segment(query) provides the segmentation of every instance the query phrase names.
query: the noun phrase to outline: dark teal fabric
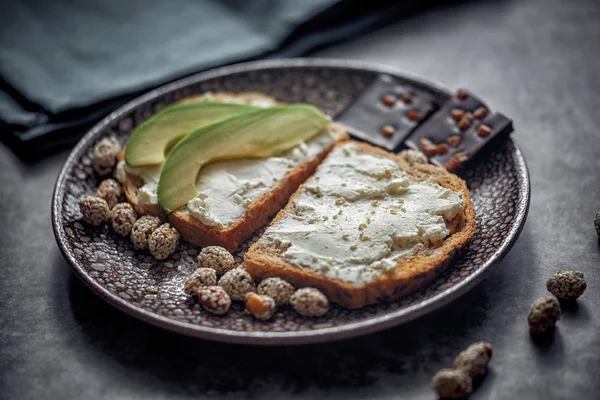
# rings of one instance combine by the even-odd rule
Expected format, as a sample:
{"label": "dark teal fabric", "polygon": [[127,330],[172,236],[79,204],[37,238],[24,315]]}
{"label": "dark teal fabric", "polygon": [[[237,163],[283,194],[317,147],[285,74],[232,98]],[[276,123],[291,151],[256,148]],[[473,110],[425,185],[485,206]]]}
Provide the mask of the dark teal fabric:
{"label": "dark teal fabric", "polygon": [[294,28],[331,4],[328,0],[118,0],[77,0],[38,0],[34,1],[16,1],[8,7],[8,12],[0,12],[0,76],[27,99],[53,114],[77,107],[86,106],[109,98],[156,85],[204,69],[242,59],[274,49]]}
{"label": "dark teal fabric", "polygon": [[9,0],[0,9],[0,139],[14,147],[20,147],[28,151],[34,148],[72,140],[82,126],[91,124],[115,108],[143,92],[173,80],[213,67],[256,58],[299,56],[316,47],[347,38],[374,27],[400,9],[406,9],[409,1],[373,0],[366,2],[359,0],[25,0]]}

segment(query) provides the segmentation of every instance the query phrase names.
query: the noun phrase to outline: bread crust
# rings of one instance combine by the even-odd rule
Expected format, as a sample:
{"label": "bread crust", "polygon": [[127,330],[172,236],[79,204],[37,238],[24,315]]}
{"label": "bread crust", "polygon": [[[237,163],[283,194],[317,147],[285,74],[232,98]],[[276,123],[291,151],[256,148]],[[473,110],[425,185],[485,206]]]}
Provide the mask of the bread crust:
{"label": "bread crust", "polygon": [[[374,281],[358,286],[323,276],[309,270],[299,268],[290,263],[278,254],[277,250],[258,242],[251,246],[244,258],[246,270],[255,278],[280,277],[298,287],[315,287],[322,291],[330,300],[346,308],[355,309],[384,300],[395,300],[407,295],[431,283],[448,265],[456,254],[468,244],[474,234],[476,226],[475,213],[466,184],[462,179],[442,168],[427,164],[411,164],[408,160],[365,143],[354,142],[364,151],[377,154],[396,161],[400,167],[414,179],[420,181],[430,178],[442,186],[457,192],[463,191],[464,210],[447,223],[451,235],[435,248],[423,248],[399,261],[396,268],[380,276]],[[275,223],[284,217],[304,185],[290,198],[287,206],[278,214],[271,224]]]}

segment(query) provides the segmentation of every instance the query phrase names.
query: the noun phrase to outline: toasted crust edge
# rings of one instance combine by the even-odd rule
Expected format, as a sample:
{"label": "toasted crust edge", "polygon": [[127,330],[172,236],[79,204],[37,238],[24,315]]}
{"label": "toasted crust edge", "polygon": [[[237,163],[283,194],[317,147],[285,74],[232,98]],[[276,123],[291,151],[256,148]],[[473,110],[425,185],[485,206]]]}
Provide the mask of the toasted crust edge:
{"label": "toasted crust edge", "polygon": [[[455,255],[469,243],[473,236],[476,228],[475,212],[470,199],[470,194],[465,182],[461,179],[442,168],[427,164],[410,164],[406,159],[364,143],[354,142],[365,151],[375,153],[397,161],[401,168],[417,180],[424,180],[430,177],[442,186],[457,191],[463,191],[464,210],[449,223],[452,234],[436,250],[418,252],[401,261],[394,270],[380,276],[376,280],[360,286],[354,286],[345,282],[327,278],[308,270],[301,270],[277,254],[273,249],[258,242],[251,246],[244,258],[246,270],[255,278],[279,277],[288,281],[297,287],[315,287],[322,291],[330,300],[346,308],[355,309],[384,300],[395,300],[407,295],[431,283],[450,263]],[[284,217],[292,202],[302,189],[303,184],[290,199],[287,206],[277,215],[272,224]]]}

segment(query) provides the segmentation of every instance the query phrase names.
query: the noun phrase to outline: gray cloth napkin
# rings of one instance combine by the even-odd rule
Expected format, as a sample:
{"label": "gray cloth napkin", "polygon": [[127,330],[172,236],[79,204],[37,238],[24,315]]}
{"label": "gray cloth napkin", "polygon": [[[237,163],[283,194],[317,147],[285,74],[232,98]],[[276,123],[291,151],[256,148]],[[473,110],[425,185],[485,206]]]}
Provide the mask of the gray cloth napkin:
{"label": "gray cloth napkin", "polygon": [[[332,4],[331,0],[107,0],[34,0],[30,1],[16,1],[0,14],[0,76],[26,99],[51,114],[57,114],[73,108],[83,107],[117,96],[144,89],[204,69],[275,49],[294,27]],[[12,112],[0,107],[0,118],[6,120]]]}

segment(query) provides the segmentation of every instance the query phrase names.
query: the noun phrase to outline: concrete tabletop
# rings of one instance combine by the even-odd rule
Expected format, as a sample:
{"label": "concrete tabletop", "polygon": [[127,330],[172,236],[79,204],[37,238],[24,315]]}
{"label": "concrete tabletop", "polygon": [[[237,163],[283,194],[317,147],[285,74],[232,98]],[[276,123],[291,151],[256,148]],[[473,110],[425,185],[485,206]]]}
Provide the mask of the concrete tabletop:
{"label": "concrete tabletop", "polygon": [[[490,106],[515,119],[513,136],[524,152],[531,173],[532,199],[528,220],[516,245],[477,288],[442,309],[410,323],[375,334],[328,344],[295,347],[263,348],[214,343],[180,336],[142,323],[112,308],[90,292],[71,272],[56,245],[50,224],[50,205],[53,186],[67,150],[26,165],[0,144],[0,399],[144,399],[177,398],[361,399],[436,398],[428,383],[437,370],[450,366],[457,353],[473,342],[485,339],[495,348],[488,375],[470,399],[597,399],[600,388],[600,245],[592,221],[600,206],[600,2],[592,0],[485,0],[466,2],[451,8],[438,8],[403,20],[365,36],[317,52],[315,56],[359,59],[391,65],[452,87],[464,87],[484,98]],[[530,303],[546,293],[545,279],[559,268],[584,271],[589,287],[576,304],[565,308],[554,335],[544,341],[533,341],[528,332],[526,317]]]}

